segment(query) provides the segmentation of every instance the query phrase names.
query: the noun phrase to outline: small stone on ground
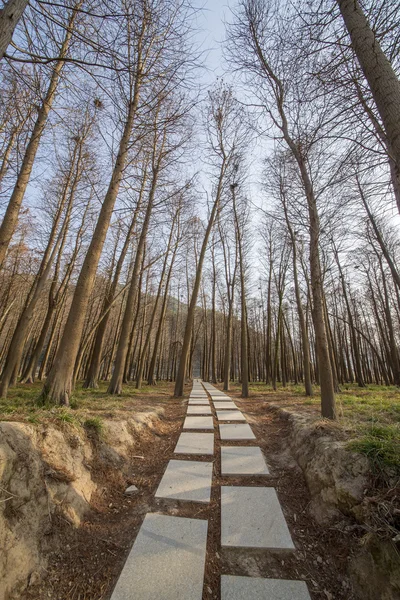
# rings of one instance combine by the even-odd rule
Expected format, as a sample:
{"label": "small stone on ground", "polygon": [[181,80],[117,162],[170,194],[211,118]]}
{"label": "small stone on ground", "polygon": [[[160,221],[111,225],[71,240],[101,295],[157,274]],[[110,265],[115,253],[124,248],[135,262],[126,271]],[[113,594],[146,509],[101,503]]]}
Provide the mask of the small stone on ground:
{"label": "small stone on ground", "polygon": [[230,409],[234,410],[238,408],[236,406],[233,402],[229,401],[214,401],[213,403],[215,407],[217,410],[222,409]]}
{"label": "small stone on ground", "polygon": [[191,405],[206,405],[210,406],[209,401],[207,398],[203,399],[197,398],[199,399],[194,398],[190,398],[188,404]]}
{"label": "small stone on ground", "polygon": [[134,485],[130,485],[125,491],[124,493],[127,495],[129,495],[137,492],[138,491],[139,491],[137,487]]}

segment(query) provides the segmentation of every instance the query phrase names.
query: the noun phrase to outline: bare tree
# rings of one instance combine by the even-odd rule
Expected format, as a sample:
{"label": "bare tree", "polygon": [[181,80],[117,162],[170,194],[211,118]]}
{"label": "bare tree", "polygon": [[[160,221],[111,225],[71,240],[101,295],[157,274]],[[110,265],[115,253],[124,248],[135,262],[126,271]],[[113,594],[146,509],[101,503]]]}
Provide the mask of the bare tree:
{"label": "bare tree", "polygon": [[[268,6],[261,0],[242,0],[230,31],[231,58],[251,80],[253,91],[261,96],[262,105],[267,107],[267,114],[279,132],[297,164],[308,209],[310,245],[310,266],[313,303],[313,316],[320,374],[322,416],[329,418],[336,419],[334,386],[324,312],[323,285],[320,257],[320,220],[314,183],[309,169],[310,161],[310,153],[314,145],[315,132],[303,130],[305,126],[301,120],[296,123],[292,120],[304,116],[304,121],[310,123],[310,113],[298,101],[299,83],[294,79],[289,94],[288,83],[290,78],[296,78],[296,73],[300,73],[297,57],[291,63],[280,60],[281,53],[289,52],[287,21],[283,24],[273,6]],[[319,115],[315,131],[320,131],[322,115]],[[298,136],[299,129],[305,132]],[[295,107],[290,108],[291,102]]]}

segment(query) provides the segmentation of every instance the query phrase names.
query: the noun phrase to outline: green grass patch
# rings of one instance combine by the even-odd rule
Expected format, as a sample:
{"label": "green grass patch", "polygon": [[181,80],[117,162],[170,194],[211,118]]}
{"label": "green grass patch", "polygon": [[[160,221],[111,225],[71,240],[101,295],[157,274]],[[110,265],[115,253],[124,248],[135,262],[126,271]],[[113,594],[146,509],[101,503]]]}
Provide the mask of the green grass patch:
{"label": "green grass patch", "polygon": [[99,438],[102,435],[103,431],[103,424],[102,420],[98,417],[90,417],[85,420],[83,424],[86,430],[87,430],[91,433],[95,433]]}
{"label": "green grass patch", "polygon": [[386,467],[394,468],[400,475],[400,428],[399,424],[385,425],[380,424],[374,425],[368,428],[364,428],[359,431],[359,438],[348,443],[348,447],[351,449],[366,455],[374,466],[380,470]]}

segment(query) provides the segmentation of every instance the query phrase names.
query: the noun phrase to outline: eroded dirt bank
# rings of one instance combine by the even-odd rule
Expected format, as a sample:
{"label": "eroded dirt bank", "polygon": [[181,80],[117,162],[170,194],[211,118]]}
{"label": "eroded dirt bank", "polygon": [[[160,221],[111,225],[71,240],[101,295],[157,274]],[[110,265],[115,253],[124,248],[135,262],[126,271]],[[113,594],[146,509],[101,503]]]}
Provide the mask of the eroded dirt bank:
{"label": "eroded dirt bank", "polygon": [[[0,598],[8,600],[108,600],[146,512],[157,510],[165,513],[209,520],[208,554],[203,600],[219,600],[219,576],[224,574],[301,579],[306,580],[313,600],[394,600],[400,598],[399,554],[390,534],[396,523],[396,494],[388,488],[386,498],[379,492],[367,459],[346,449],[345,443],[321,421],[283,411],[258,398],[246,401],[235,398],[249,420],[271,469],[270,483],[276,488],[297,549],[295,555],[253,550],[244,552],[220,547],[220,484],[265,485],[265,480],[254,479],[242,481],[219,477],[219,436],[217,431],[212,497],[210,505],[199,508],[197,504],[155,501],[154,493],[174,449],[183,422],[185,402],[169,398],[160,403],[155,398],[151,410],[133,410],[104,418],[101,434],[94,428],[39,426],[16,423],[0,423],[0,485],[2,490],[0,508],[0,543],[2,550],[0,564]],[[135,483],[140,491],[131,496],[125,495],[126,486]]]}
{"label": "eroded dirt bank", "polygon": [[[347,449],[347,442],[339,431],[325,422],[306,415],[288,411],[258,399],[238,400],[245,411],[277,478],[277,489],[291,527],[308,556],[302,569],[308,569],[310,590],[315,593],[315,598],[326,598],[330,600],[398,600],[400,596],[400,559],[399,546],[393,541],[399,526],[399,481],[390,473],[376,474],[366,457]],[[299,575],[297,565],[288,565],[287,576]]]}
{"label": "eroded dirt bank", "polygon": [[[87,598],[86,593],[90,590],[90,598],[101,598],[118,573],[126,553],[146,511],[146,496],[153,493],[153,486],[175,440],[183,415],[182,402],[159,403],[155,400],[153,410],[122,412],[101,422],[101,432],[97,427],[74,427],[67,423],[61,427],[49,425],[38,426],[15,422],[0,422],[0,600],[30,598]],[[141,490],[134,496],[125,496],[124,491],[130,483],[135,483]],[[140,504],[140,510],[131,510],[134,504]]]}

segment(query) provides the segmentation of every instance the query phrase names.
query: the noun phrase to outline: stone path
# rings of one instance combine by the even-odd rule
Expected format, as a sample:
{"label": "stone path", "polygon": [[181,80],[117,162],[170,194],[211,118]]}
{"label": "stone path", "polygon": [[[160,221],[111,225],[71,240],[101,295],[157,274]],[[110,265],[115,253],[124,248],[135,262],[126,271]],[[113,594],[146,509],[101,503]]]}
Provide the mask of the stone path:
{"label": "stone path", "polygon": [[[210,456],[214,456],[214,433],[218,426],[221,443],[221,475],[229,482],[229,477],[243,478],[244,484],[221,485],[221,547],[250,549],[257,548],[267,552],[295,552],[295,547],[275,490],[265,479],[265,484],[245,485],[250,475],[268,479],[269,471],[261,450],[255,443],[256,437],[242,412],[230,398],[210,384],[195,380],[188,404],[183,430],[173,453],[193,456],[194,460],[177,458],[170,460],[156,492],[156,498],[203,504],[210,503],[213,466]],[[110,600],[202,600],[204,575],[206,562],[207,520],[186,518],[150,512],[145,518]],[[235,574],[221,576],[221,600],[311,600],[306,583],[302,581],[291,581],[267,578],[235,576]],[[206,392],[212,399],[213,411]],[[246,445],[238,445],[242,440]]]}
{"label": "stone path", "polygon": [[204,520],[173,517],[154,513],[146,516],[112,595],[112,600],[201,600],[202,596],[204,567],[205,563],[207,532],[208,523]]}

